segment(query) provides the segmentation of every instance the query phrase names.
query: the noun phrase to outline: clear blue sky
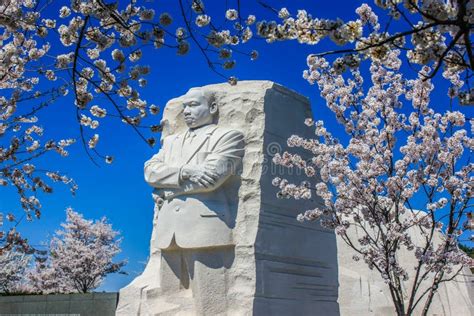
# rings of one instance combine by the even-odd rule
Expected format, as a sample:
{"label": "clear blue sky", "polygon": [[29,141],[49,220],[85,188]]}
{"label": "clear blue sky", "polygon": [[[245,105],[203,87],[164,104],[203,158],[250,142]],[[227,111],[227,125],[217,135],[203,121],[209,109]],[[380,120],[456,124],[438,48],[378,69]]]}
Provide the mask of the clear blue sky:
{"label": "clear blue sky", "polygon": [[[107,217],[116,229],[121,231],[123,237],[122,252],[118,259],[128,259],[129,263],[125,268],[129,275],[109,276],[99,290],[116,291],[127,284],[143,270],[147,259],[153,212],[153,202],[151,198],[151,188],[143,181],[143,163],[159,150],[159,145],[151,150],[128,126],[116,121],[104,120],[99,131],[101,135],[98,148],[101,153],[113,155],[116,159],[112,165],[101,164],[98,168],[89,160],[79,142],[72,147],[68,158],[61,158],[54,154],[44,157],[48,165],[74,178],[80,188],[73,198],[65,186],[56,185],[54,194],[40,196],[43,207],[42,218],[31,223],[23,222],[18,229],[28,237],[33,245],[38,245],[49,238],[65,218],[65,209],[69,206],[82,213],[87,218]],[[331,122],[332,117],[324,105],[316,86],[310,86],[301,76],[306,67],[306,55],[329,48],[327,40],[317,46],[305,46],[292,42],[267,44],[262,40],[255,40],[236,48],[250,52],[253,48],[259,50],[260,58],[252,62],[247,56],[237,57],[237,68],[227,73],[243,80],[269,80],[279,83],[304,95],[310,97],[315,117]],[[216,83],[224,81],[209,69],[196,47],[192,47],[190,53],[184,57],[177,56],[174,50],[164,48],[160,50],[145,49],[142,63],[150,65],[152,70],[148,78],[148,86],[142,90],[142,97],[150,103],[164,106],[168,100],[183,94],[191,87]],[[46,129],[46,138],[72,137],[78,138],[79,128],[75,120],[73,101],[71,95],[61,99],[40,114],[41,123]],[[293,13],[300,8],[304,8],[315,16],[347,19],[355,16],[354,11],[362,2],[351,0],[337,1],[267,0],[274,7],[286,6]],[[1,189],[0,194],[0,210],[21,213],[16,197],[12,191]],[[237,1],[208,0],[204,3],[216,21],[223,21],[226,1],[231,8]],[[177,0],[156,0],[147,3],[159,13],[168,10],[178,21]],[[253,1],[242,1],[244,16],[253,12],[260,18],[266,14],[270,20],[271,14],[260,7]],[[55,1],[45,14],[52,14],[69,1]],[[445,100],[445,87],[439,86],[434,94],[433,100]],[[160,115],[149,118],[148,123],[157,125]],[[438,109],[447,106],[443,103],[434,105]],[[179,25],[177,20],[170,29]],[[469,108],[471,118],[474,112]]]}

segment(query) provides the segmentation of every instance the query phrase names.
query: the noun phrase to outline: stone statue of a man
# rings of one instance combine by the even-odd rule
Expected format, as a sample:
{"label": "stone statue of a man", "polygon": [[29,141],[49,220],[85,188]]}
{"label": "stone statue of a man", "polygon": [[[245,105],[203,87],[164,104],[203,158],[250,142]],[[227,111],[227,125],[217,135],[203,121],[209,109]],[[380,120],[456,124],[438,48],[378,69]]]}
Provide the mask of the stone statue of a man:
{"label": "stone statue of a man", "polygon": [[155,188],[154,196],[159,208],[157,222],[155,229],[157,248],[161,249],[161,256],[160,286],[162,295],[191,291],[196,311],[200,314],[217,314],[225,311],[225,273],[232,263],[234,255],[232,232],[234,217],[231,213],[229,203],[222,186],[231,175],[235,175],[244,153],[244,136],[238,131],[217,126],[218,107],[211,92],[201,88],[195,88],[188,91],[182,102],[184,119],[188,128],[185,132],[164,137],[161,150],[144,164],[145,181]]}

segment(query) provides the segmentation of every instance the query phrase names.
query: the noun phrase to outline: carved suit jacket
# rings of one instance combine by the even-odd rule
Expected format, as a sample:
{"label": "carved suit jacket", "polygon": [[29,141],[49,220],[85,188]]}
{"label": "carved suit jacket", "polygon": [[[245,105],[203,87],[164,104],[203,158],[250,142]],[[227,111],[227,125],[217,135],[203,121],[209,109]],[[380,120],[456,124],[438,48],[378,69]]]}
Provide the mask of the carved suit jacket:
{"label": "carved suit jacket", "polygon": [[[212,125],[205,126],[205,130],[194,138],[191,145],[186,145],[185,138],[187,132],[171,135],[164,138],[160,151],[145,163],[144,172],[146,182],[155,188],[154,195],[159,195],[164,201],[159,209],[154,229],[155,247],[162,249],[169,248],[174,237],[177,246],[184,248],[195,248],[219,246],[232,244],[232,218],[228,201],[222,187],[226,180],[239,169],[244,152],[244,136],[238,131]],[[216,182],[207,188],[187,180],[183,181],[180,178],[180,170],[185,165],[205,165],[215,170],[218,175]]]}

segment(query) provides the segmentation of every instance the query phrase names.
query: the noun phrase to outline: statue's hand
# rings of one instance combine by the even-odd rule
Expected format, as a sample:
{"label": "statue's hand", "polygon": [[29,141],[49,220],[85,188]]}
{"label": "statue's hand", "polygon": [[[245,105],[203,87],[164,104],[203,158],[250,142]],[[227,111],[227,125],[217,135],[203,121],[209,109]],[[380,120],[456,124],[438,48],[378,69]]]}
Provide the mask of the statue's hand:
{"label": "statue's hand", "polygon": [[218,174],[211,169],[205,167],[192,165],[184,165],[181,170],[181,176],[183,180],[190,180],[190,181],[206,188],[214,184],[218,178]]}
{"label": "statue's hand", "polygon": [[155,203],[160,209],[164,202],[164,200],[162,192],[156,189],[152,192],[152,197]]}

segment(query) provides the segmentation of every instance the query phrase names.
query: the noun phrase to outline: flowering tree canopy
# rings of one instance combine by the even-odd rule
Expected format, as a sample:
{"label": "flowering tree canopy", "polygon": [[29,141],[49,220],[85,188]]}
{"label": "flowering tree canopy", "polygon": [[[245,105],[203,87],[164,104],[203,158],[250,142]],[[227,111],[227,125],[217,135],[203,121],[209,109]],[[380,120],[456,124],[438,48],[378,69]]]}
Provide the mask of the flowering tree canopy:
{"label": "flowering tree canopy", "polygon": [[412,0],[375,0],[375,5],[389,17],[380,19],[372,7],[364,3],[356,11],[357,19],[346,21],[340,19],[332,20],[312,16],[304,10],[300,10],[294,16],[285,8],[277,10],[268,7],[278,14],[279,21],[257,21],[257,34],[265,38],[269,42],[289,40],[296,40],[301,44],[317,45],[323,38],[328,38],[335,44],[346,47],[314,54],[316,58],[332,55],[342,55],[333,61],[333,69],[340,72],[359,66],[362,59],[383,62],[389,60],[391,50],[403,50],[410,64],[419,66],[430,65],[430,72],[420,72],[425,80],[433,78],[441,69],[444,77],[451,82],[450,95],[459,97],[462,104],[473,103],[473,91],[469,84],[474,68],[474,56],[471,35],[474,26],[474,5],[469,0],[426,0],[422,1]]}
{"label": "flowering tree canopy", "polygon": [[34,291],[44,293],[66,293],[75,292],[86,293],[98,287],[106,275],[112,273],[123,273],[121,269],[126,263],[125,261],[113,262],[113,258],[120,252],[120,239],[116,239],[119,233],[113,230],[111,224],[107,223],[106,217],[94,222],[84,219],[82,215],[69,208],[67,212],[67,218],[65,223],[61,224],[62,229],[57,231],[50,243],[48,251],[48,257],[38,261],[34,270],[28,274]]}
{"label": "flowering tree canopy", "polygon": [[27,291],[26,286],[24,274],[27,269],[29,264],[31,261],[31,255],[27,254],[23,251],[14,248],[5,253],[0,254],[0,293],[8,294],[15,293],[22,293]]}
{"label": "flowering tree canopy", "polygon": [[[474,184],[474,166],[469,157],[474,147],[473,120],[469,129],[465,128],[466,118],[460,111],[452,110],[456,99],[462,104],[473,103],[469,82],[474,66],[471,37],[473,25],[472,14],[474,6],[468,1],[375,1],[376,5],[389,12],[390,20],[383,26],[371,6],[363,3],[356,11],[358,19],[346,22],[314,18],[302,10],[293,18],[285,8],[277,11],[282,22],[263,22],[258,24],[259,34],[271,41],[297,39],[300,43],[315,44],[327,37],[337,44],[348,48],[313,54],[307,57],[308,69],[302,75],[311,84],[317,84],[320,94],[347,136],[340,140],[326,129],[324,122],[310,118],[304,123],[315,128],[316,139],[304,139],[294,134],[288,141],[289,147],[302,147],[310,153],[310,158],[286,152],[275,156],[274,162],[284,166],[303,169],[313,181],[294,185],[284,179],[276,178],[273,183],[280,188],[278,196],[282,198],[311,198],[313,189],[323,203],[300,215],[299,220],[318,220],[323,226],[333,229],[354,251],[354,261],[363,260],[370,269],[375,269],[387,283],[398,315],[411,315],[416,311],[426,315],[439,284],[454,279],[463,266],[473,266],[473,260],[457,247],[464,229],[473,229],[469,218]],[[430,95],[434,87],[431,80],[440,70],[450,85],[443,112],[438,113],[430,103]],[[409,65],[420,65],[413,79],[403,72],[402,51]],[[416,266],[410,266],[401,260],[403,252],[415,257]],[[392,20],[400,20],[394,32],[389,32]],[[363,60],[368,62],[369,77],[364,75]],[[413,240],[413,236],[422,236],[423,242]],[[332,61],[325,58],[336,55]]]}
{"label": "flowering tree canopy", "polygon": [[[464,130],[465,116],[459,111],[447,111],[442,114],[436,112],[429,106],[432,84],[422,76],[408,80],[398,72],[400,66],[399,51],[393,50],[385,62],[373,61],[370,68],[371,76],[370,87],[366,89],[359,68],[351,69],[351,78],[345,78],[331,67],[324,58],[311,56],[308,60],[311,83],[317,83],[322,95],[350,138],[346,145],[334,137],[325,127],[322,121],[307,120],[306,125],[315,127],[316,138],[307,140],[293,135],[288,141],[289,147],[302,147],[311,153],[312,158],[308,160],[298,155],[286,152],[282,155],[276,155],[274,160],[277,164],[304,169],[307,176],[316,179],[315,191],[323,203],[301,215],[300,220],[320,220],[323,226],[334,229],[355,251],[354,260],[363,259],[370,268],[378,270],[388,284],[399,315],[411,314],[419,302],[424,302],[427,311],[433,294],[439,283],[452,278],[452,273],[464,265],[472,264],[472,260],[459,250],[457,243],[470,206],[474,184],[474,164],[466,160],[464,152],[474,150],[474,141],[471,131]],[[287,180],[276,178],[273,183],[281,189],[279,197],[310,198],[313,187],[308,181],[299,185],[289,184]],[[412,252],[418,263],[416,267],[406,267],[398,255],[403,248]],[[404,306],[403,289],[405,282],[412,284],[409,304]],[[354,240],[347,231],[352,227],[358,227],[364,232],[361,238]],[[424,244],[416,244],[410,236],[413,230],[425,238]],[[412,110],[407,117],[404,106],[405,100],[411,101]],[[428,289],[420,287],[421,282],[429,277],[431,283]],[[436,238],[438,231],[443,231],[446,235],[440,243]],[[410,280],[409,273],[416,268],[416,275]],[[431,71],[426,66],[425,75]]]}

